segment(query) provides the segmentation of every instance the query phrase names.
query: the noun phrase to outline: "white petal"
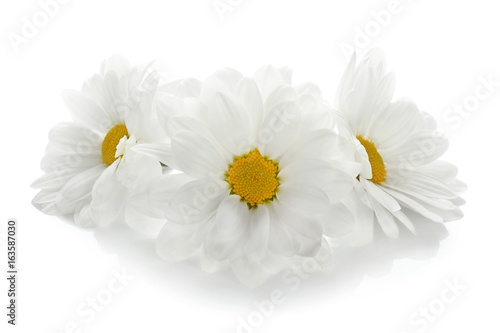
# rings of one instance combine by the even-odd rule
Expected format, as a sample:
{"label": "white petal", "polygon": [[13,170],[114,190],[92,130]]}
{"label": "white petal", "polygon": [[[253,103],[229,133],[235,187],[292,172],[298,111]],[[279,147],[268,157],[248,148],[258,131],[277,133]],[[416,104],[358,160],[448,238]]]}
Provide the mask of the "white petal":
{"label": "white petal", "polygon": [[292,68],[285,66],[278,68],[279,71],[285,84],[291,84],[293,72]]}
{"label": "white petal", "polygon": [[399,167],[405,167],[411,170],[432,162],[439,158],[448,148],[448,139],[436,130],[434,131],[418,131],[412,134],[402,133],[395,138],[401,139],[390,148],[379,149],[379,152],[386,163]]}
{"label": "white petal", "polygon": [[116,160],[111,166],[107,167],[95,183],[92,190],[92,201],[90,205],[90,215],[92,219],[97,225],[104,226],[113,223],[119,216],[124,206],[126,198],[128,194],[125,187],[116,179],[115,173],[119,160]]}
{"label": "white petal", "polygon": [[209,107],[207,117],[207,121],[211,129],[213,134],[221,145],[234,155],[237,156],[249,151],[253,143],[252,130],[249,118],[245,108],[238,100],[226,93],[219,92],[214,95],[213,100],[209,103]]}
{"label": "white petal", "polygon": [[96,152],[100,153],[103,137],[87,127],[73,123],[62,123],[53,128],[49,133],[49,141],[54,147],[64,152],[76,152],[84,154],[96,153]]}
{"label": "white petal", "polygon": [[[204,244],[201,245],[200,256],[200,265],[202,270],[208,273],[214,273],[223,269],[226,268],[229,262],[228,260],[224,260],[220,261],[215,259],[206,252]],[[214,219],[213,217],[212,222]]]}
{"label": "white petal", "polygon": [[401,208],[397,201],[379,187],[382,187],[376,184],[375,184],[369,180],[362,178],[360,180],[361,183],[371,196],[376,200],[386,209],[392,212],[399,210]]}
{"label": "white petal", "polygon": [[388,183],[388,187],[390,184],[390,188],[394,188],[399,189],[407,193],[420,195],[425,196],[430,198],[443,199],[452,199],[457,197],[457,193],[444,184],[438,179],[429,175],[425,175],[417,172],[416,173],[412,173],[412,175],[404,180],[396,183]]}
{"label": "white petal", "polygon": [[360,133],[362,134],[368,134],[373,140],[379,150],[389,149],[396,145],[404,144],[408,138],[416,129],[416,128],[420,123],[422,116],[416,104],[410,100],[406,99],[401,99],[392,103],[378,113],[373,115],[373,119],[367,132],[369,133]]}
{"label": "white petal", "polygon": [[303,83],[296,86],[295,89],[296,90],[298,95],[308,95],[312,96],[315,100],[323,100],[323,97],[320,89],[316,84],[310,83]]}
{"label": "white petal", "polygon": [[42,189],[52,189],[57,190],[61,188],[67,182],[77,174],[73,172],[68,172],[60,173],[56,172],[52,172],[44,175],[40,177],[31,184],[31,188]]}
{"label": "white petal", "polygon": [[353,188],[354,182],[354,178],[348,174],[335,168],[332,163],[328,163],[318,159],[302,159],[284,167],[279,173],[279,177],[283,184],[290,182],[299,182],[308,186],[322,189],[328,196],[331,202],[336,202],[341,200],[347,196]]}
{"label": "white petal", "polygon": [[276,195],[278,201],[290,209],[300,212],[306,212],[316,214],[322,213],[328,206],[330,202],[328,197],[324,191],[314,186],[309,186],[309,184],[295,181],[282,184],[279,187]]}
{"label": "white petal", "polygon": [[194,177],[201,178],[208,176],[212,173],[216,173],[216,176],[222,176],[227,169],[228,161],[224,159],[216,148],[204,137],[196,133],[189,131],[180,131],[172,139],[172,147],[176,161],[181,170]]}
{"label": "white petal", "polygon": [[82,93],[87,97],[95,102],[102,110],[105,113],[112,123],[120,123],[119,113],[116,112],[115,100],[117,99],[117,91],[118,79],[115,73],[109,73],[104,77],[100,75],[95,75],[84,83],[82,89]]}
{"label": "white petal", "polygon": [[[152,210],[155,211],[157,210],[164,214],[169,202],[173,196],[181,187],[194,180],[193,178],[185,174],[181,173],[179,174],[169,174],[163,175],[157,179],[151,181],[151,183],[145,183],[143,190],[148,193],[147,204],[145,208],[142,212],[146,214]],[[151,216],[162,216],[154,214]]]}
{"label": "white petal", "polygon": [[452,188],[443,182],[448,179],[442,177],[438,174],[424,173],[419,171],[414,173],[405,183],[405,188],[422,194],[433,198],[452,199],[456,198],[458,193]]}
{"label": "white petal", "polygon": [[271,92],[267,99],[265,99],[264,106],[264,114],[265,116],[274,109],[281,104],[285,102],[291,102],[296,101],[297,94],[296,90],[292,87],[287,85],[279,85]]}
{"label": "white petal", "polygon": [[158,89],[158,91],[163,92],[174,95],[181,98],[192,97],[199,97],[200,93],[201,86],[201,82],[199,80],[192,78],[177,80],[161,86]]}
{"label": "white petal", "polygon": [[58,193],[57,190],[42,190],[34,197],[33,202],[34,205],[50,203],[55,201]]}
{"label": "white petal", "polygon": [[356,222],[353,215],[351,211],[345,204],[340,202],[330,205],[326,212],[320,216],[321,220],[323,224],[324,232],[325,236],[336,238],[344,236],[348,234],[354,230]]}
{"label": "white petal", "polygon": [[[428,197],[424,195],[417,193],[411,193],[402,188],[398,189],[391,187],[392,190],[397,190],[412,200],[416,201],[428,211],[432,214],[438,215],[440,220],[445,221],[450,221],[459,219],[463,217],[463,213],[459,207],[454,204],[454,199],[450,200],[435,198]],[[420,211],[416,211],[427,217],[430,214],[424,214]]]}
{"label": "white petal", "polygon": [[239,258],[231,263],[231,268],[237,278],[241,283],[249,288],[254,288],[259,286],[271,276],[271,273],[263,267],[259,262],[254,262],[243,257]]}
{"label": "white petal", "polygon": [[134,189],[142,182],[151,177],[159,177],[162,173],[162,168],[160,163],[155,159],[133,151],[129,150],[126,154],[116,161],[120,161],[115,174],[115,179],[127,188]]}
{"label": "white petal", "polygon": [[81,122],[93,130],[102,133],[107,133],[108,130],[115,125],[112,119],[110,119],[107,115],[94,101],[77,91],[71,90],[67,90],[62,93],[62,97],[66,105],[72,114],[74,119]]}
{"label": "white petal", "polygon": [[200,99],[204,102],[208,104],[214,97],[216,93],[221,92],[225,92],[232,93],[234,89],[243,76],[237,71],[233,69],[229,68],[225,68],[218,71],[204,81],[202,85],[200,95]]}
{"label": "white petal", "polygon": [[114,72],[119,77],[123,75],[129,70],[131,66],[127,59],[120,55],[115,54],[101,64],[101,73],[103,76],[109,72]]}
{"label": "white petal", "polygon": [[293,230],[299,234],[307,238],[312,239],[317,241],[321,239],[323,233],[323,229],[320,220],[310,214],[299,214],[293,211],[284,206],[280,203],[276,201],[272,203],[273,208],[275,213],[283,223],[285,223],[287,227]]}
{"label": "white petal", "polygon": [[353,231],[341,238],[351,246],[362,246],[368,244],[373,240],[374,234],[375,215],[373,209],[362,202],[356,193],[352,192],[348,199],[343,202],[353,214],[355,221],[355,225]]}
{"label": "white petal", "polygon": [[371,116],[387,105],[392,98],[394,90],[394,77],[392,73],[386,74],[385,69],[385,60],[380,51],[369,52],[357,67],[355,67],[356,56],[354,55],[348,66],[337,91],[335,107],[345,113],[350,125],[356,135],[359,131],[364,132],[371,120]]}
{"label": "white petal", "polygon": [[335,105],[336,109],[341,109],[344,104],[345,103],[352,88],[353,83],[354,79],[354,73],[356,65],[356,53],[354,53],[350,60],[343,74],[338,86],[335,97]]}
{"label": "white petal", "polygon": [[32,200],[32,205],[39,210],[44,213],[50,215],[62,215],[65,213],[62,212],[56,207],[55,202],[57,195],[57,191],[53,191],[41,190]]}
{"label": "white petal", "polygon": [[170,144],[154,143],[139,143],[131,148],[131,150],[150,157],[155,159],[167,165],[172,160],[171,146]]}
{"label": "white petal", "polygon": [[401,211],[396,211],[391,213],[404,225],[415,235],[416,235],[415,227],[414,226],[407,216]]}
{"label": "white petal", "polygon": [[308,257],[314,257],[317,253],[321,247],[322,242],[322,238],[314,239],[307,238],[299,234],[296,234],[296,238],[300,244],[300,248],[298,252],[297,251],[297,256]]}
{"label": "white petal", "polygon": [[[148,198],[147,193],[143,193],[138,196],[134,196],[129,202],[126,208],[124,216],[125,216],[125,222],[133,229],[143,233],[157,235],[166,221],[163,217],[162,219],[160,212],[157,211],[148,206]],[[150,209],[146,212],[143,211],[148,208]]]}
{"label": "white petal", "polygon": [[75,174],[89,168],[103,164],[102,156],[101,152],[94,151],[86,152],[82,150],[74,152],[63,152],[59,150],[49,148],[41,161],[40,165],[42,170],[48,173],[54,172],[58,174],[69,173]]}
{"label": "white petal", "polygon": [[217,78],[220,82],[226,86],[225,90],[232,89],[234,88],[243,77],[243,75],[238,71],[234,69],[230,68],[222,68],[224,69],[217,70],[213,75],[213,77]]}
{"label": "white petal", "polygon": [[389,194],[402,203],[402,205],[428,218],[436,222],[443,222],[443,220],[440,216],[429,211],[422,205],[416,201],[401,193],[397,191],[384,187],[383,189]]}
{"label": "white petal", "polygon": [[226,259],[235,258],[239,256],[243,249],[241,243],[250,220],[250,214],[246,203],[240,201],[240,197],[236,195],[230,195],[222,201],[218,209],[215,219],[215,224],[209,232],[206,242],[206,251],[213,257],[218,260],[222,260]]}
{"label": "white petal", "polygon": [[281,74],[277,69],[271,66],[267,66],[258,70],[253,76],[257,83],[262,96],[265,101],[271,93],[280,85],[285,83]]}
{"label": "white petal", "polygon": [[375,199],[369,196],[369,200],[377,218],[377,220],[382,228],[382,229],[386,235],[392,238],[397,238],[399,234],[399,230],[396,223],[395,223],[393,215],[386,209],[379,204]]}
{"label": "white petal", "polygon": [[86,170],[78,174],[66,183],[58,193],[55,203],[59,210],[66,213],[73,212],[78,201],[87,198],[91,196],[92,189],[96,181],[102,174],[105,170],[105,165],[101,164]]}
{"label": "white petal", "polygon": [[280,215],[274,209],[274,205],[270,205],[270,224],[269,247],[270,250],[276,253],[284,256],[291,257],[296,254],[300,249],[300,243],[297,241],[295,232],[289,229],[286,225],[286,221],[282,220]]}
{"label": "white petal", "polygon": [[263,109],[263,101],[260,92],[256,83],[253,79],[242,78],[236,87],[235,94],[245,108],[249,119],[252,131],[251,133],[252,137],[256,137],[258,133],[257,132],[261,126],[263,119],[264,110]]}
{"label": "white petal", "polygon": [[424,174],[432,175],[434,178],[438,179],[442,182],[448,186],[459,195],[466,191],[467,185],[456,178],[458,170],[453,164],[443,161],[436,161],[426,165],[419,168],[418,171]]}
{"label": "white petal", "polygon": [[74,215],[74,219],[76,224],[83,227],[88,227],[95,226],[95,224],[92,219],[90,215],[89,202],[85,201],[75,210]]}
{"label": "white petal", "polygon": [[331,130],[324,129],[322,130],[316,130],[305,133],[300,139],[296,141],[296,144],[290,145],[289,149],[285,152],[280,160],[280,164],[284,166],[289,164],[296,160],[312,158],[321,158],[327,160],[336,157],[342,157],[342,155],[338,156],[336,151],[348,148],[347,143],[342,139],[341,139]]}
{"label": "white petal", "polygon": [[156,250],[158,254],[162,259],[172,261],[177,261],[185,259],[191,256],[197,252],[201,245],[205,236],[205,224],[210,226],[214,224],[213,223],[213,219],[201,223],[186,225],[182,225],[170,222],[166,222],[159,234],[156,243]]}
{"label": "white petal", "polygon": [[299,110],[295,102],[289,101],[285,101],[278,104],[268,112],[264,120],[262,127],[259,131],[257,139],[259,146],[259,150],[264,154],[268,156],[272,159],[277,159],[289,148],[299,133],[301,121]]}
{"label": "white petal", "polygon": [[204,178],[191,181],[180,187],[172,196],[167,207],[167,218],[177,223],[197,223],[206,219],[210,216],[215,214],[224,198],[228,197],[229,189],[226,182],[209,178]]}
{"label": "white petal", "polygon": [[372,172],[371,164],[369,160],[369,157],[364,147],[360,142],[359,140],[355,139],[353,143],[354,143],[356,151],[355,152],[355,158],[356,162],[360,163],[362,166],[360,173],[361,178],[370,179],[373,177]]}
{"label": "white petal", "polygon": [[269,229],[270,218],[269,217],[269,211],[265,205],[260,205],[257,209],[252,210],[250,220],[248,227],[248,234],[245,248],[245,252],[248,258],[253,261],[260,260],[266,255],[268,249]]}
{"label": "white petal", "polygon": [[169,122],[172,117],[180,115],[184,112],[184,101],[177,97],[160,93],[158,93],[155,98],[153,107],[156,112],[157,119],[160,126],[169,136],[173,136],[173,134],[168,132],[168,126]]}

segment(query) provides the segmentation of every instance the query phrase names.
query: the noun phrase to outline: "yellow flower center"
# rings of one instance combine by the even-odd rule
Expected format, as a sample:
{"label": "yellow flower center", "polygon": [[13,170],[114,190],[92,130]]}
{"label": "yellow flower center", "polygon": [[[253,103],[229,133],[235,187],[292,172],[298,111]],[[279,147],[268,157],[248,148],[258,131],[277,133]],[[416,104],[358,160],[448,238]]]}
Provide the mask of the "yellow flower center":
{"label": "yellow flower center", "polygon": [[373,142],[365,139],[362,136],[358,135],[356,137],[359,141],[364,147],[368,155],[371,166],[372,172],[372,178],[370,179],[373,183],[378,184],[386,180],[387,175],[386,173],[385,164],[381,156],[378,152]]}
{"label": "yellow flower center", "polygon": [[230,184],[231,190],[231,194],[237,194],[247,203],[249,208],[254,208],[257,204],[261,204],[274,199],[279,182],[278,175],[279,169],[277,163],[262,156],[258,149],[252,149],[249,153],[234,158],[233,163],[229,165],[226,175],[226,181]]}
{"label": "yellow flower center", "polygon": [[124,124],[119,124],[110,129],[106,135],[102,143],[101,150],[103,161],[105,164],[110,165],[118,158],[115,157],[117,146],[121,139],[125,136],[129,139],[128,130]]}

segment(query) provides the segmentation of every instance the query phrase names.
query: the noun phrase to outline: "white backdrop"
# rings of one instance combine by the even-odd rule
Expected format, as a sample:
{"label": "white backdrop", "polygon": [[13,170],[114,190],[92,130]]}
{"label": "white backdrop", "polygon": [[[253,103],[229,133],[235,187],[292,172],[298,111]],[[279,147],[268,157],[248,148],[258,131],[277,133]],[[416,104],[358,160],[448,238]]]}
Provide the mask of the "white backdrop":
{"label": "white backdrop", "polygon": [[[495,2],[488,0],[463,1],[401,0],[353,1],[229,0],[137,1],[59,0],[57,8],[48,0],[1,1],[0,9],[2,61],[0,75],[2,110],[1,202],[2,236],[8,218],[18,218],[19,240],[18,326],[12,327],[6,323],[7,280],[0,282],[1,331],[54,333],[69,332],[368,332],[499,332],[500,297],[498,191],[498,139],[500,96],[500,22]],[[427,225],[417,238],[404,235],[403,241],[383,241],[366,248],[337,253],[337,266],[333,273],[279,277],[252,291],[241,285],[229,274],[205,275],[194,262],[166,263],[155,257],[153,242],[135,237],[127,229],[83,229],[75,227],[71,220],[43,215],[29,203],[36,192],[28,187],[41,173],[39,163],[46,147],[48,130],[56,123],[70,119],[59,95],[63,89],[80,89],[82,82],[97,71],[102,60],[116,53],[124,54],[134,64],[160,58],[172,79],[195,75],[202,79],[221,67],[235,67],[249,76],[261,65],[292,66],[295,82],[310,81],[317,83],[330,103],[347,61],[347,53],[354,45],[362,54],[371,47],[381,47],[397,77],[397,96],[410,96],[424,110],[434,115],[450,137],[450,148],[443,158],[459,166],[459,177],[469,185],[464,219],[441,226]],[[6,266],[5,235],[1,239],[1,268]]]}

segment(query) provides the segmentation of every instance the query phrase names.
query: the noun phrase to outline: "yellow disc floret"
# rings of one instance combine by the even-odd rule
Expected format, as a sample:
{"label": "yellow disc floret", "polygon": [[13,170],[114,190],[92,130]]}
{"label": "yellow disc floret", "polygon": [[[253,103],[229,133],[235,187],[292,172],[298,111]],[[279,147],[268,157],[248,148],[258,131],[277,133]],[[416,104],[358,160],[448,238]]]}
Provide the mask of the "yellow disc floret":
{"label": "yellow disc floret", "polygon": [[258,149],[253,149],[247,154],[235,157],[233,163],[228,168],[226,175],[226,180],[230,185],[231,193],[239,195],[248,205],[251,208],[270,200],[274,199],[279,182],[278,177],[279,168],[277,163],[262,156]]}
{"label": "yellow disc floret", "polygon": [[372,176],[371,181],[376,184],[379,184],[386,180],[387,176],[386,171],[385,164],[381,156],[377,150],[373,142],[363,138],[363,137],[359,135],[356,137],[359,141],[364,147],[368,155],[371,166],[372,172]]}
{"label": "yellow disc floret", "polygon": [[129,137],[127,127],[123,124],[118,124],[109,130],[104,139],[102,143],[101,150],[103,162],[108,165],[111,165],[117,158],[115,157],[117,146],[120,141],[124,136]]}

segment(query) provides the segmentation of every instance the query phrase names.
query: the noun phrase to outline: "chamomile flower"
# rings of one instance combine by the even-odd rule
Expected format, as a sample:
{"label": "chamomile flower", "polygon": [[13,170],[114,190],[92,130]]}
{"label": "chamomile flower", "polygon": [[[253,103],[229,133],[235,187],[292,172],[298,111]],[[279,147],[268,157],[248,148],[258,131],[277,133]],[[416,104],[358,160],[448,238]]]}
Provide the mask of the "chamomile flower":
{"label": "chamomile flower", "polygon": [[463,217],[459,207],[463,202],[459,195],[466,189],[466,185],[456,179],[457,169],[451,164],[437,160],[448,148],[448,142],[438,130],[435,120],[429,115],[419,110],[415,103],[407,99],[393,100],[395,81],[393,73],[387,73],[384,56],[377,50],[372,50],[357,66],[355,55],[349,64],[338,89],[334,107],[340,111],[340,118],[346,123],[344,135],[352,140],[352,150],[355,157],[363,166],[355,186],[356,195],[352,200],[359,202],[357,231],[352,237],[362,237],[355,242],[360,244],[370,240],[373,234],[373,225],[376,220],[388,236],[397,237],[399,233],[398,221],[414,233],[414,226],[405,214],[406,210],[414,211],[433,221],[443,222],[457,219]]}
{"label": "chamomile flower", "polygon": [[100,74],[95,75],[85,82],[81,91],[64,91],[63,98],[75,121],[57,125],[49,134],[49,143],[40,167],[46,173],[31,185],[40,191],[33,200],[33,204],[44,213],[61,215],[72,214],[78,225],[88,226],[96,224],[103,225],[108,224],[122,217],[123,207],[131,191],[138,186],[145,177],[160,176],[162,171],[159,159],[146,155],[150,151],[161,150],[168,141],[159,126],[153,111],[153,98],[158,82],[158,77],[150,66],[131,67],[126,60],[118,56],[114,56],[107,61],[103,62]]}
{"label": "chamomile flower", "polygon": [[[291,85],[290,70],[267,67],[257,71],[252,78],[245,77],[235,70],[225,69],[217,72],[202,83],[195,80],[187,80],[175,86],[184,92],[184,98],[172,97],[171,93],[158,100],[158,116],[165,131],[171,139],[171,146],[175,167],[186,174],[183,183],[175,193],[164,193],[164,213],[168,220],[160,232],[157,241],[157,253],[166,260],[181,260],[198,254],[203,269],[210,272],[229,266],[244,285],[255,286],[283,269],[309,258],[320,263],[319,268],[327,264],[317,257],[330,251],[323,237],[323,227],[320,215],[325,213],[332,203],[339,202],[352,191],[354,177],[359,171],[358,163],[343,164],[341,169],[333,162],[340,151],[347,149],[348,143],[327,128],[333,120],[333,114],[325,104],[318,88],[314,84]],[[152,201],[157,202],[162,199],[154,196]]]}

